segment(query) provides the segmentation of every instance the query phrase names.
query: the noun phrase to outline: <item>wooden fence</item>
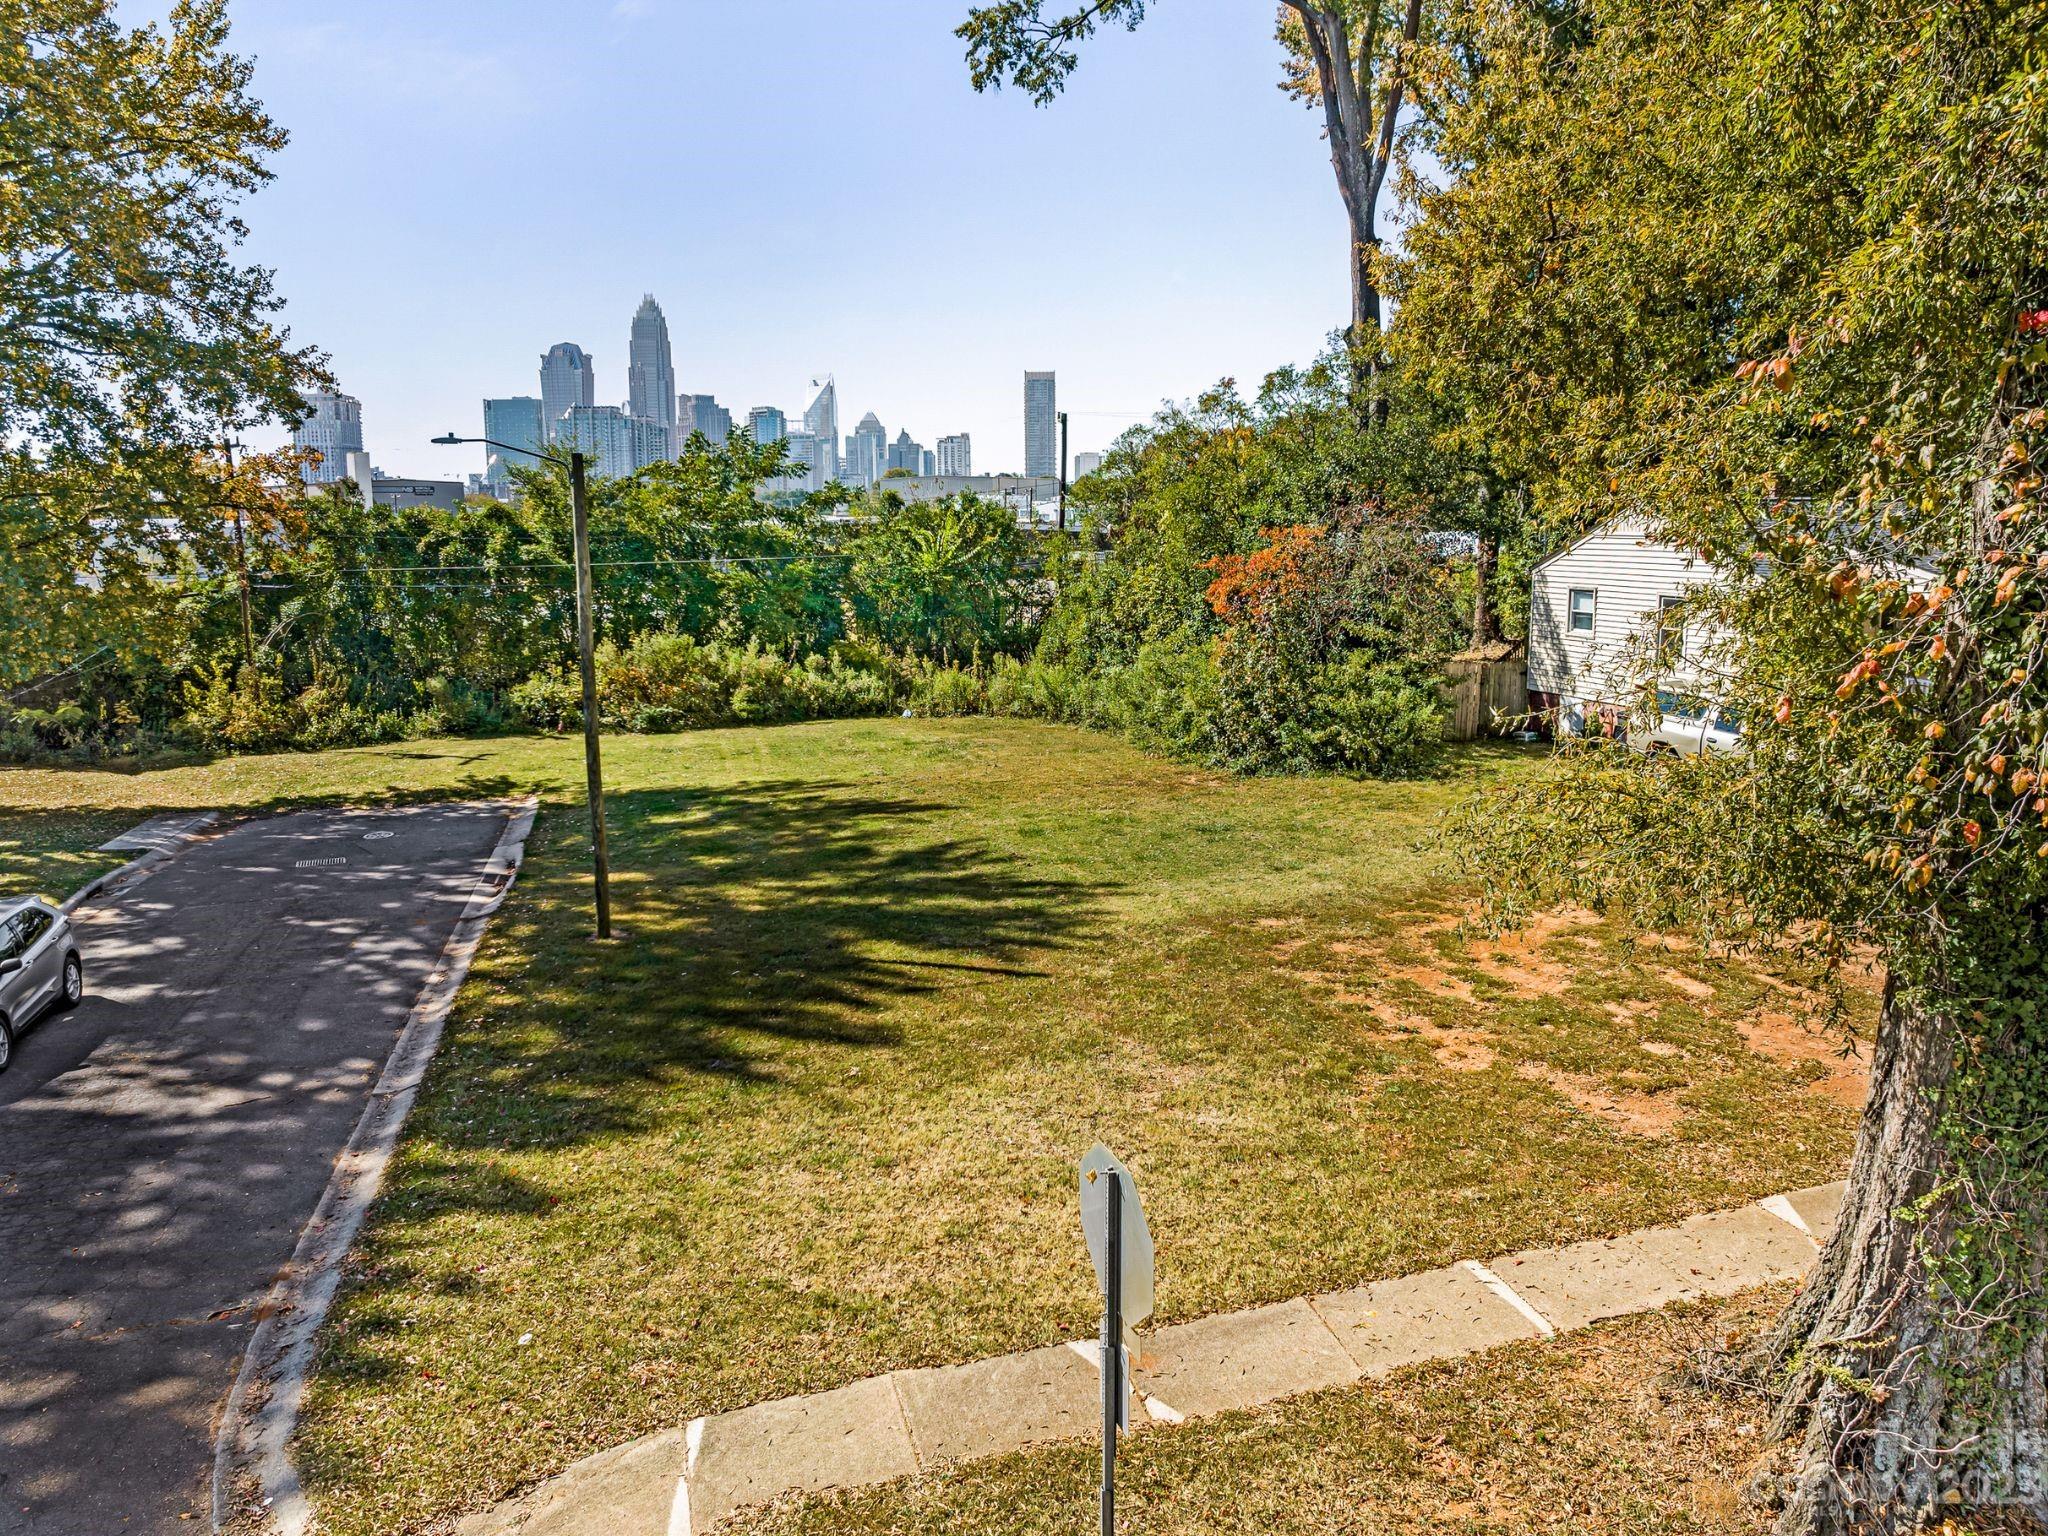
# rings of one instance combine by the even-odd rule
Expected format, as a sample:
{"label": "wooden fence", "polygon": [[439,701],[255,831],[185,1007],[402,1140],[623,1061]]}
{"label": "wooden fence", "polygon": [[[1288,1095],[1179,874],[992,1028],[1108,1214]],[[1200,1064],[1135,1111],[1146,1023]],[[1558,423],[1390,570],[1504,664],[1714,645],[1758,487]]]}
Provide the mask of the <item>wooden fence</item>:
{"label": "wooden fence", "polygon": [[1526,647],[1522,642],[1502,642],[1462,652],[1444,665],[1451,712],[1446,735],[1455,740],[1470,740],[1519,727],[1528,713]]}

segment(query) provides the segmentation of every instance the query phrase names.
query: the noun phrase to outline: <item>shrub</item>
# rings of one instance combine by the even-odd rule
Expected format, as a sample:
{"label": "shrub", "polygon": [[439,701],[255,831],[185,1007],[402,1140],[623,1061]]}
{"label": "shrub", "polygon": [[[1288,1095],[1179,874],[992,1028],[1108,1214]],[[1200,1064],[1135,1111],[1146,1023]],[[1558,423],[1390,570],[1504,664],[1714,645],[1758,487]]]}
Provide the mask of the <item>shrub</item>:
{"label": "shrub", "polygon": [[554,731],[581,728],[580,683],[572,674],[565,672],[543,672],[521,681],[508,691],[508,705],[511,718],[515,723],[535,729]]}
{"label": "shrub", "polygon": [[910,705],[912,712],[922,717],[935,718],[975,715],[988,712],[988,695],[980,679],[972,672],[956,667],[942,666],[924,669],[914,679],[911,690]]}
{"label": "shrub", "polygon": [[253,662],[233,669],[218,663],[201,671],[199,680],[185,684],[186,710],[180,722],[180,733],[201,747],[239,751],[277,750],[292,745],[303,721],[292,700],[287,698],[282,677]]}

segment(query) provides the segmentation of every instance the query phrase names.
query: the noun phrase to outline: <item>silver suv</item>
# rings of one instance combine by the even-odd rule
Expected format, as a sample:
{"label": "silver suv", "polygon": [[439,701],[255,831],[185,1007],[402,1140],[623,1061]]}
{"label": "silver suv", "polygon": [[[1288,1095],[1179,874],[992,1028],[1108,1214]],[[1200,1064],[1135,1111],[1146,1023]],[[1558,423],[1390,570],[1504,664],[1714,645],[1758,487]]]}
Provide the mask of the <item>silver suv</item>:
{"label": "silver suv", "polygon": [[83,993],[83,970],[70,921],[58,907],[42,899],[34,897],[0,902],[0,1071],[4,1071],[12,1058],[15,1042],[34,1020],[51,1009],[66,1010],[76,1006]]}
{"label": "silver suv", "polygon": [[1628,733],[1629,744],[1652,755],[1692,756],[1742,751],[1745,742],[1741,719],[1733,710],[1698,699],[1660,690],[1656,696],[1656,713],[1646,726],[1641,720],[1631,721]]}

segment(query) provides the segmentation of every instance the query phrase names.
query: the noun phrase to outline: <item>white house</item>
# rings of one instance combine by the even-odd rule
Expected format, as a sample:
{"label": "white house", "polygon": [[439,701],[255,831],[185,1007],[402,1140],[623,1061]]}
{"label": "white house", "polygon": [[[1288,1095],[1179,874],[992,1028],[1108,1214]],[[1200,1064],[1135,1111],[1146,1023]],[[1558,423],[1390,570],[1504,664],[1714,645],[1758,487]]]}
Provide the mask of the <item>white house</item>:
{"label": "white house", "polygon": [[1702,620],[1687,623],[1675,612],[1690,593],[1717,582],[1716,568],[1704,557],[1651,535],[1642,519],[1626,516],[1610,521],[1536,566],[1532,574],[1527,670],[1531,709],[1547,714],[1555,711],[1566,729],[1581,729],[1587,718],[1611,710],[1624,714],[1647,678],[1707,692],[1715,636]]}

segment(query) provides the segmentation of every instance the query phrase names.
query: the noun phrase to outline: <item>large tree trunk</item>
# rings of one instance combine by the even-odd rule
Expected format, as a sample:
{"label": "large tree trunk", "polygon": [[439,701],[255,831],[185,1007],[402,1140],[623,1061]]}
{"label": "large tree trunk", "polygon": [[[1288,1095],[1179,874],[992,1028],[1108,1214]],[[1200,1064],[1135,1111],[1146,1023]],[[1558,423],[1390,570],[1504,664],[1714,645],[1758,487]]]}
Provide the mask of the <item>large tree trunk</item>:
{"label": "large tree trunk", "polygon": [[1474,648],[1498,642],[1501,638],[1499,616],[1492,603],[1492,592],[1498,567],[1499,539],[1493,535],[1481,533],[1478,537],[1474,566],[1475,581],[1471,641]]}
{"label": "large tree trunk", "polygon": [[1363,214],[1352,218],[1352,258],[1351,267],[1352,303],[1349,335],[1352,348],[1364,357],[1376,359],[1379,351],[1382,326],[1382,305],[1373,270],[1379,243],[1373,228],[1373,213],[1368,207]]}
{"label": "large tree trunk", "polygon": [[[1888,985],[1872,1062],[1872,1082],[1840,1220],[1807,1286],[1763,1345],[1760,1360],[1783,1383],[1771,1426],[1777,1438],[1798,1441],[1788,1469],[1769,1494],[1779,1507],[1778,1536],[1846,1536],[1909,1529],[1930,1509],[1996,1507],[2048,1521],[2048,1377],[2039,1338],[1998,1374],[1996,1392],[1968,1397],[1954,1383],[1984,1367],[1984,1333],[1958,1317],[1953,1299],[1937,1297],[1921,1254],[1946,1236],[1948,1194],[1935,1197],[1924,1220],[1910,1222],[1901,1213],[1935,1193],[1952,1170],[1935,1135],[1943,1088],[1952,1065],[1956,1037],[1947,1024],[1909,1005]],[[2006,1277],[2024,1290],[2026,1277]]]}

